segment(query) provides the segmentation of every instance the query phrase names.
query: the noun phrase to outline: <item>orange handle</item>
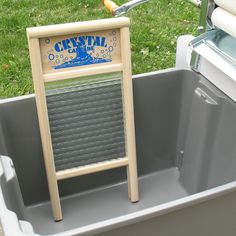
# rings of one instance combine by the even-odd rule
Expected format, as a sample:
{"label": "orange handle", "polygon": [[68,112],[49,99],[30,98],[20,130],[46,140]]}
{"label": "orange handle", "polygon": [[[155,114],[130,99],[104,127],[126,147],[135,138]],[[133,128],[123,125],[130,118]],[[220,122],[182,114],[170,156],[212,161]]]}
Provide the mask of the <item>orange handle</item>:
{"label": "orange handle", "polygon": [[114,11],[119,7],[116,3],[110,0],[101,0],[104,5],[108,11],[114,15]]}

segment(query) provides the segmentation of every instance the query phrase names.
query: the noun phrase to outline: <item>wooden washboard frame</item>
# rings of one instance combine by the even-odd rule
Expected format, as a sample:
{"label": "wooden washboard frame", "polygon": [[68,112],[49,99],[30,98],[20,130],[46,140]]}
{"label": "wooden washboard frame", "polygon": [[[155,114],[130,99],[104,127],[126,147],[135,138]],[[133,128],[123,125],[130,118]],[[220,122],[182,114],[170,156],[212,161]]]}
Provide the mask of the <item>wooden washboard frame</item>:
{"label": "wooden washboard frame", "polygon": [[[129,31],[130,20],[125,17],[120,18],[115,18],[84,22],[74,23],[28,28],[27,32],[35,94],[44,158],[54,219],[58,221],[62,220],[62,214],[57,181],[69,178],[101,171],[121,167],[127,167],[128,193],[131,202],[136,202],[139,200],[137,171],[135,139],[132,84],[130,42]],[[102,162],[94,163],[87,165],[74,168],[57,171],[55,165],[52,141],[50,130],[50,124],[48,114],[46,91],[46,85],[51,82],[79,78],[86,76],[102,75],[113,72],[121,72],[122,77],[122,95],[124,120],[125,150],[126,155],[124,157]],[[54,60],[57,52],[72,50],[73,42],[67,41],[76,36],[87,35],[88,44],[93,47],[93,44],[105,48],[109,46],[103,36],[113,31],[120,35],[116,39],[120,46],[109,58],[110,59],[102,63],[95,63],[88,65],[67,67],[59,66],[57,71]],[[49,48],[52,41],[54,44],[54,48]],[[68,66],[68,63],[63,64]],[[96,35],[90,37],[89,35]]]}

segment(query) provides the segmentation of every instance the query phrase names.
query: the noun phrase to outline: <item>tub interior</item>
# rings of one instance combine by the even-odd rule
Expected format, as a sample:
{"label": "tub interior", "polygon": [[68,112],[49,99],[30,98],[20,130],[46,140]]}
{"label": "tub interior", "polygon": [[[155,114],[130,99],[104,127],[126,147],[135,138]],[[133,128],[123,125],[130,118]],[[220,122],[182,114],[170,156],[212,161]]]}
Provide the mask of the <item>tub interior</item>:
{"label": "tub interior", "polygon": [[137,76],[133,79],[137,155],[140,193],[140,201],[136,203],[129,203],[127,192],[126,169],[120,168],[61,181],[59,185],[63,215],[63,221],[57,223],[53,221],[44,166],[34,96],[0,103],[0,154],[9,156],[13,161],[17,177],[8,180],[1,175],[1,185],[7,207],[18,214],[19,219],[29,221],[37,234],[45,235],[58,233],[119,217],[178,199],[218,186],[234,181],[236,177],[236,148],[234,144],[236,133],[236,127],[234,123],[236,119],[236,104],[203,77],[189,70],[173,70]]}

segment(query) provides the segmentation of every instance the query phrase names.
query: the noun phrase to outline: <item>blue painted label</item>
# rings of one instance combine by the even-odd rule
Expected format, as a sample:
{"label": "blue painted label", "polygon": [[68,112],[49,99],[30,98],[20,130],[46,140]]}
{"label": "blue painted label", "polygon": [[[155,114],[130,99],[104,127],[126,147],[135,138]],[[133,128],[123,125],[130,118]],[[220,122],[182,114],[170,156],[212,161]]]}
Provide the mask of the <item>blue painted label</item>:
{"label": "blue painted label", "polygon": [[113,62],[114,56],[116,61],[117,61],[120,56],[119,41],[119,36],[118,31],[114,30],[110,31],[105,31],[102,33],[98,32],[94,34],[74,35],[58,37],[46,38],[42,39],[41,44],[42,54],[44,66],[45,70],[49,71],[52,70],[56,70],[66,68],[70,68],[90,65],[104,63]]}
{"label": "blue painted label", "polygon": [[54,47],[55,51],[60,52],[62,52],[67,49],[68,53],[76,53],[76,57],[71,60],[59,65],[54,67],[55,69],[59,69],[71,67],[80,66],[110,62],[113,60],[109,59],[101,58],[97,57],[93,57],[89,52],[94,50],[95,48],[96,47],[100,47],[107,48],[106,38],[104,37],[96,36],[78,36],[80,37],[75,37],[66,39],[59,42],[55,43]]}

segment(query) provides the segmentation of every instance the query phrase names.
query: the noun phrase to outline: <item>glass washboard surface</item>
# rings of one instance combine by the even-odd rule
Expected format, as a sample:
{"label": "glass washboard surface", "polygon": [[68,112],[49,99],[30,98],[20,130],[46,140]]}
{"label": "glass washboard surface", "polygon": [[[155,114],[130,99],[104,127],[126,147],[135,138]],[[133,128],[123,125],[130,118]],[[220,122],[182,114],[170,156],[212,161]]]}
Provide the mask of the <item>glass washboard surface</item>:
{"label": "glass washboard surface", "polygon": [[52,142],[55,164],[57,171],[86,165],[98,162],[126,157],[125,148],[124,122],[123,115],[123,108],[122,89],[121,85],[122,81],[122,74],[118,72],[96,76],[89,76],[71,80],[66,80],[48,83],[46,85],[46,96],[49,120]]}

